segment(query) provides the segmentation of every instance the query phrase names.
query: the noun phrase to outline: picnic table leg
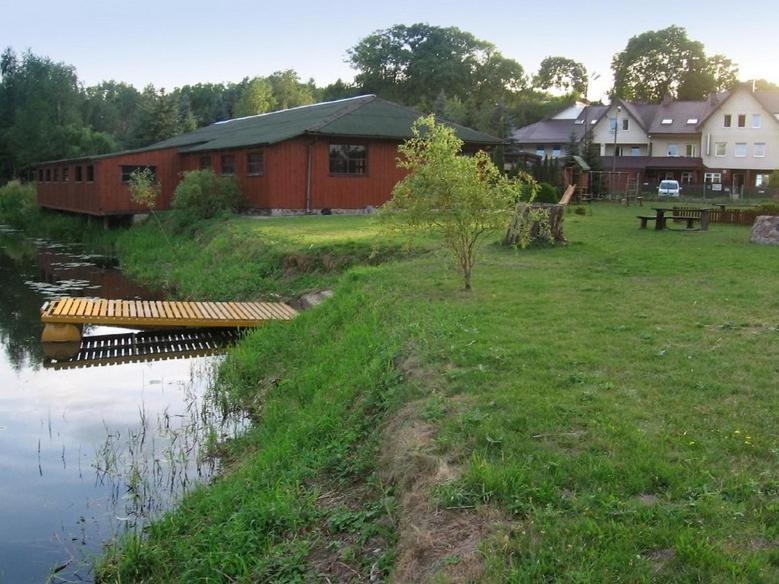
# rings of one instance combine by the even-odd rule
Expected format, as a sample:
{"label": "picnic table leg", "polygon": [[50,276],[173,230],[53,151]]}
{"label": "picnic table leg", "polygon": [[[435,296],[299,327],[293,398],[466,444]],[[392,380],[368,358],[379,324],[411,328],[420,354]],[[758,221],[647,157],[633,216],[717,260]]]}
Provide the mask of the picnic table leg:
{"label": "picnic table leg", "polygon": [[663,230],[665,227],[665,218],[663,213],[659,211],[657,215],[655,229],[659,231],[659,230]]}
{"label": "picnic table leg", "polygon": [[694,226],[694,219],[690,217],[691,218],[687,218],[687,229],[692,229]]}
{"label": "picnic table leg", "polygon": [[707,231],[709,226],[709,211],[707,210],[702,210],[700,219],[701,221],[701,231]]}

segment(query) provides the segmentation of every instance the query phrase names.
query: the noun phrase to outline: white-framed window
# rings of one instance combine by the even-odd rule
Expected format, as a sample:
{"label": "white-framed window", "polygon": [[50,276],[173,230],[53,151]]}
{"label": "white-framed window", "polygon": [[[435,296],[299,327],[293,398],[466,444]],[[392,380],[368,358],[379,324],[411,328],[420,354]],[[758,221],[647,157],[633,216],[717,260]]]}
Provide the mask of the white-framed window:
{"label": "white-framed window", "polygon": [[746,126],[746,114],[739,114],[737,117],[737,126],[740,128],[745,128]]}
{"label": "white-framed window", "polygon": [[542,145],[537,145],[536,148],[536,155],[541,157],[545,157],[545,147]]}
{"label": "white-framed window", "polygon": [[679,155],[679,145],[677,144],[668,144],[667,147],[667,156],[672,157],[678,157]]}
{"label": "white-framed window", "polygon": [[761,114],[753,114],[752,117],[752,128],[760,128],[761,126]]}
{"label": "white-framed window", "polygon": [[641,154],[641,150],[640,146],[631,146],[631,156],[640,156]]}
{"label": "white-framed window", "polygon": [[681,172],[681,182],[685,184],[691,184],[693,181],[693,172],[689,171],[685,171]]}
{"label": "white-framed window", "polygon": [[611,116],[609,119],[609,131],[613,133],[614,132],[616,131],[617,125],[617,119],[616,114],[615,116]]}
{"label": "white-framed window", "polygon": [[726,155],[726,143],[724,142],[716,142],[715,145],[715,157],[725,157]]}
{"label": "white-framed window", "polygon": [[766,143],[754,143],[753,152],[753,157],[765,157],[766,153]]}
{"label": "white-framed window", "polygon": [[553,145],[552,150],[552,158],[559,158],[561,154],[561,146],[559,145]]}
{"label": "white-framed window", "polygon": [[704,173],[704,182],[711,184],[721,184],[721,173]]}
{"label": "white-framed window", "polygon": [[622,121],[622,130],[625,131],[629,131],[630,127],[630,122],[629,118],[623,118]]}
{"label": "white-framed window", "polygon": [[732,115],[730,114],[724,114],[723,119],[723,127],[726,128],[730,128],[732,124]]}
{"label": "white-framed window", "polygon": [[687,143],[685,152],[687,157],[695,157],[697,153],[697,148],[695,144],[688,144]]}
{"label": "white-framed window", "polygon": [[734,152],[734,157],[746,157],[747,153],[747,143],[735,143]]}
{"label": "white-framed window", "polygon": [[615,155],[618,157],[622,157],[624,154],[624,147],[620,145],[615,147]]}
{"label": "white-framed window", "polygon": [[760,174],[756,174],[755,179],[755,187],[767,187],[769,184],[771,175],[766,173],[762,173]]}

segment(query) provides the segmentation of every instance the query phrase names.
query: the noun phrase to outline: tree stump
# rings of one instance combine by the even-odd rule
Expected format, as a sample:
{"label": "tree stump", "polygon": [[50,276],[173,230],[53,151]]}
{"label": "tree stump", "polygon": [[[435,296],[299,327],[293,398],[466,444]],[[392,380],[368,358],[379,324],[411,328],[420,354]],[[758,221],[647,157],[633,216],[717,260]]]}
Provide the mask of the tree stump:
{"label": "tree stump", "polygon": [[518,203],[504,240],[504,244],[512,246],[521,245],[521,246],[550,243],[566,243],[563,227],[564,228],[565,206],[558,204],[534,203],[535,204]]}

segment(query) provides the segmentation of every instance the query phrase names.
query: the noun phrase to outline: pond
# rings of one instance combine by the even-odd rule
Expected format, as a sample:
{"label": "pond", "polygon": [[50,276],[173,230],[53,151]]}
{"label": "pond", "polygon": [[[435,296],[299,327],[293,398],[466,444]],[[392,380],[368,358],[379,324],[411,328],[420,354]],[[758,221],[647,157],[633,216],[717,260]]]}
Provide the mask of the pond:
{"label": "pond", "polygon": [[[242,430],[244,420],[223,418],[211,408],[206,397],[223,344],[208,343],[209,351],[172,351],[164,360],[150,361],[129,357],[106,359],[104,355],[67,350],[42,346],[39,308],[48,299],[63,296],[97,296],[106,298],[153,299],[155,294],[129,281],[109,259],[85,253],[77,247],[26,238],[9,228],[0,226],[0,583],[92,581],[91,559],[100,554],[103,544],[127,530],[137,530],[176,501],[187,490],[218,472],[218,462],[207,454],[209,446]],[[87,326],[84,338],[134,339],[133,331]]]}

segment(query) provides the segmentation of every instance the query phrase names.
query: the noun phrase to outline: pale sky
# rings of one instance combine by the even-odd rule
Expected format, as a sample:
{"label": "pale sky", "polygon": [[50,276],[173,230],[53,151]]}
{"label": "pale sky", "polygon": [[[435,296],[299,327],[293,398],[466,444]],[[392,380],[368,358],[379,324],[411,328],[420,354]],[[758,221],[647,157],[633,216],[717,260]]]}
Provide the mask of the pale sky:
{"label": "pale sky", "polygon": [[0,0],[0,46],[12,46],[19,52],[28,49],[75,66],[82,81],[89,85],[107,79],[129,82],[140,88],[149,83],[169,89],[186,83],[232,81],[289,68],[297,69],[302,79],[314,78],[318,85],[353,79],[354,72],[345,62],[347,49],[375,30],[403,23],[426,22],[440,26],[456,26],[494,44],[504,55],[520,62],[531,75],[545,56],[565,56],[584,63],[591,75],[600,73],[601,78],[591,84],[590,99],[602,98],[611,85],[611,56],[623,49],[631,36],[675,24],[687,28],[690,38],[703,42],[707,54],[722,53],[740,65],[740,79],[765,78],[779,83],[779,15],[775,1],[757,0],[741,3],[731,1],[577,2],[558,0],[553,2],[423,1],[417,0],[316,2],[309,0],[291,2],[231,0],[224,2],[183,1],[42,0],[38,1]]}

